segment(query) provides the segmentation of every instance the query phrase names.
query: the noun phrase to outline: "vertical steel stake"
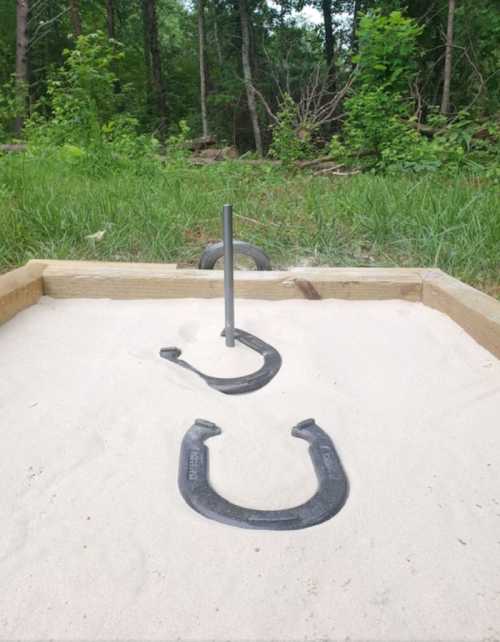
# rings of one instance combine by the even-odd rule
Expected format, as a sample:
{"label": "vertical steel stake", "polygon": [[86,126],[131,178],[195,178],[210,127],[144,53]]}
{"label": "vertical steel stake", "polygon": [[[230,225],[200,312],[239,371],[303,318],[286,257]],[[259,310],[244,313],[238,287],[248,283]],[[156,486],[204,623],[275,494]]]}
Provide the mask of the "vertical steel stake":
{"label": "vertical steel stake", "polygon": [[224,288],[225,310],[225,344],[229,347],[234,347],[235,343],[234,336],[234,277],[233,273],[234,269],[233,260],[233,208],[231,204],[225,204],[223,207],[223,231],[224,253]]}

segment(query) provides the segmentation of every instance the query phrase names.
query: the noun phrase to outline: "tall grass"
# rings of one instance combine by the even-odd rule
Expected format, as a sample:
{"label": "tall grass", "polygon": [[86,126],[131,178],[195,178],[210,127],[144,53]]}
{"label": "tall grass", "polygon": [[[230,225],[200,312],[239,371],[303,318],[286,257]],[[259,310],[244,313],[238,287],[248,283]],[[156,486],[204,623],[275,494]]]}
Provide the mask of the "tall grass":
{"label": "tall grass", "polygon": [[[454,178],[364,175],[336,179],[289,173],[269,165],[248,166],[236,161],[199,168],[143,162],[100,166],[98,158],[72,162],[52,156],[44,158],[21,155],[0,158],[0,269],[7,269],[34,257],[148,261],[171,261],[194,265],[204,245],[220,237],[220,207],[225,201],[234,203],[236,237],[261,245],[270,255],[275,266],[306,264],[393,266],[437,266],[472,284],[495,290],[500,282],[500,187],[459,175]],[[85,238],[103,229],[106,233],[100,241]]]}

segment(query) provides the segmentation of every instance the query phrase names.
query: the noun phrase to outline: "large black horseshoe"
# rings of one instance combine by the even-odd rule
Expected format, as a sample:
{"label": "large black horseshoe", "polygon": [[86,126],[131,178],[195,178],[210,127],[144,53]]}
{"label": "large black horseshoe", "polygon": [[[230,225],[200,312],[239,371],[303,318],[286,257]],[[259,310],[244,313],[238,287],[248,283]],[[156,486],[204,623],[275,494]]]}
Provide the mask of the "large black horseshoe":
{"label": "large black horseshoe", "polygon": [[[279,352],[270,345],[251,334],[242,330],[234,329],[234,337],[241,343],[261,354],[264,358],[264,363],[260,369],[248,375],[232,378],[222,378],[206,375],[185,361],[179,358],[182,353],[180,349],[175,347],[161,348],[160,356],[189,370],[199,375],[208,385],[225,394],[241,394],[258,390],[268,383],[277,373],[280,369],[282,362]],[[223,331],[221,336],[225,336]]]}
{"label": "large black horseshoe", "polygon": [[333,517],[344,506],[348,493],[348,482],[333,444],[328,435],[311,419],[300,422],[292,430],[292,436],[304,439],[310,443],[309,451],[319,483],[318,490],[308,501],[296,507],[279,510],[259,510],[246,508],[233,504],[222,497],[211,487],[208,477],[208,449],[204,443],[208,438],[221,434],[221,429],[213,423],[198,418],[183,438],[181,448],[179,474],[179,489],[186,502],[195,510],[210,519],[242,528],[270,530],[292,530],[306,528],[323,522]]}

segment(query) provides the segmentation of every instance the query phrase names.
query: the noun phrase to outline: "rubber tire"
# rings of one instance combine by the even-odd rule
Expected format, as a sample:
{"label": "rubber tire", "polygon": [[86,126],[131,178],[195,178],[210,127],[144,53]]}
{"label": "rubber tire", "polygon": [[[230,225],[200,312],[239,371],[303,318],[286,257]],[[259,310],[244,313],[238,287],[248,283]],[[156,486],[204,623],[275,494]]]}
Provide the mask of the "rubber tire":
{"label": "rubber tire", "polygon": [[[257,270],[262,271],[272,270],[270,259],[260,248],[251,244],[241,241],[235,240],[233,243],[234,253],[242,254],[251,258],[254,260]],[[224,249],[223,242],[219,242],[210,245],[204,250],[200,258],[198,269],[213,269],[217,261],[224,256]]]}

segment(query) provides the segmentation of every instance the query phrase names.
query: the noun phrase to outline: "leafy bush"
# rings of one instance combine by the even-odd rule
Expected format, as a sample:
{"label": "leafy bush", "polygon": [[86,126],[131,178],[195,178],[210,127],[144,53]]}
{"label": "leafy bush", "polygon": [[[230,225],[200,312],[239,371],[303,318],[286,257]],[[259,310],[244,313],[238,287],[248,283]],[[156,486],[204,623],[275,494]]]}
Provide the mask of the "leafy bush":
{"label": "leafy bush", "polygon": [[272,130],[272,141],[269,152],[270,156],[280,160],[287,164],[297,160],[311,157],[313,153],[313,146],[311,142],[311,130],[306,127],[298,128],[297,117],[297,108],[293,100],[289,94],[285,94],[280,106],[280,110],[277,115],[278,121],[274,126]]}
{"label": "leafy bush", "polygon": [[[396,11],[386,17],[376,12],[361,18],[359,33],[359,53],[355,59],[358,64],[354,95],[345,102],[347,117],[345,122],[343,152],[346,157],[378,170],[419,172],[440,171],[452,173],[462,169],[485,174],[496,179],[500,174],[499,126],[492,122],[478,124],[468,112],[461,111],[451,123],[435,109],[430,112],[422,129],[411,114],[415,108],[408,89],[415,82],[417,74],[417,40],[422,30],[413,20]],[[339,147],[337,138],[331,145]]]}
{"label": "leafy bush", "polygon": [[349,156],[348,152],[344,144],[341,140],[337,134],[332,137],[328,146],[328,156],[339,161],[348,160]]}
{"label": "leafy bush", "polygon": [[378,88],[390,93],[399,94],[403,92],[408,88],[408,83],[416,76],[418,59],[417,50],[417,39],[423,31],[423,27],[419,26],[414,19],[403,16],[400,11],[394,11],[387,15],[382,15],[379,10],[361,17],[358,33],[359,52],[353,59],[357,64],[357,84],[362,88]]}
{"label": "leafy bush", "polygon": [[10,127],[18,111],[18,101],[16,95],[14,80],[13,80],[0,87],[0,141],[7,140]]}
{"label": "leafy bush", "polygon": [[466,112],[461,112],[454,121],[447,123],[445,118],[439,114],[431,114],[426,127],[427,137],[419,133],[416,127],[406,133],[406,140],[394,141],[382,150],[380,165],[393,171],[440,171],[451,174],[464,170],[496,179],[500,178],[500,132],[496,123],[485,123],[481,125],[473,121]]}
{"label": "leafy bush", "polygon": [[358,33],[359,41],[359,54],[354,58],[357,63],[356,94],[346,101],[347,117],[345,127],[346,144],[350,151],[356,155],[362,152],[375,155],[379,168],[400,160],[405,151],[416,143],[416,134],[405,121],[410,117],[410,99],[402,93],[414,79],[416,74],[416,41],[422,30],[413,19],[404,17],[399,11],[394,11],[387,16],[381,15],[379,11],[362,17]]}
{"label": "leafy bush", "polygon": [[185,119],[178,122],[178,129],[177,133],[172,134],[168,137],[166,145],[166,154],[168,159],[172,161],[183,161],[189,156],[190,152],[187,143],[191,136],[191,130]]}
{"label": "leafy bush", "polygon": [[123,58],[119,43],[110,41],[103,33],[97,32],[77,37],[74,50],[64,50],[65,64],[54,71],[48,82],[47,99],[43,107],[45,114],[40,110],[31,117],[25,128],[30,148],[47,151],[52,147],[60,148],[59,155],[66,155],[71,162],[85,162],[90,156],[92,165],[98,167],[97,157],[105,164],[121,157],[137,159],[153,150],[156,142],[149,137],[137,134],[138,120],[123,112],[122,108],[127,99],[128,88],[124,86],[117,92],[117,78],[112,67]]}

